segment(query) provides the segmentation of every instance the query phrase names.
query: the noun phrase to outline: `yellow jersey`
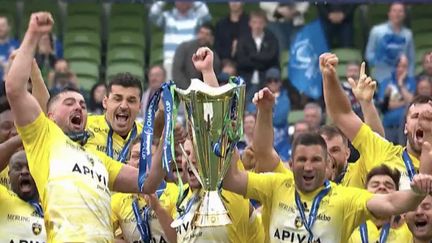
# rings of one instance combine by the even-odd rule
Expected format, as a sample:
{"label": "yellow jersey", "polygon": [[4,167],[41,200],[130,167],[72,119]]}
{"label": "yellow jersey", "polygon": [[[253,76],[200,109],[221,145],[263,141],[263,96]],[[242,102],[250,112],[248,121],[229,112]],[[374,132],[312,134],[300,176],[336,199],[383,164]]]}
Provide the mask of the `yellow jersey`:
{"label": "yellow jersey", "polygon": [[[270,212],[270,223],[265,242],[307,242],[309,237],[309,233],[303,224],[295,200],[295,188],[294,179],[292,176],[279,173],[266,173],[260,174],[248,173],[248,181],[246,197],[255,199],[261,202],[264,208]],[[346,243],[356,227],[366,220],[372,218],[372,216],[367,208],[367,201],[374,195],[367,191],[355,188],[350,188],[341,186],[331,183],[331,188],[328,194],[324,196],[318,209],[316,220],[312,228],[314,242],[318,242],[325,243],[329,242],[336,243],[341,242]],[[299,192],[300,197],[304,206],[306,218],[308,218],[310,209],[315,196],[320,192],[323,186],[313,192],[306,194]]]}
{"label": "yellow jersey", "polygon": [[[89,138],[84,146],[87,148],[95,150],[106,153],[107,145],[108,134],[110,129],[104,115],[90,115],[87,120],[86,129],[89,134]],[[129,139],[132,133],[132,129],[126,138],[121,137],[121,136],[114,132],[112,136],[113,144],[113,159],[118,160],[119,156],[125,145]],[[140,135],[142,131],[142,123],[135,122],[137,130],[135,137]],[[130,149],[132,145],[130,145]]]}
{"label": "yellow jersey", "polygon": [[[386,243],[405,243],[410,242],[411,237],[411,233],[407,225],[405,223],[400,226],[396,228],[390,227],[390,229],[387,238]],[[380,235],[382,230],[377,228],[377,227],[373,221],[369,220],[366,222],[367,226],[368,238],[368,242],[372,243],[373,242],[379,242]],[[353,233],[350,238],[348,242],[349,243],[362,243],[359,227]]]}
{"label": "yellow jersey", "polygon": [[[400,171],[401,175],[399,189],[402,190],[406,190],[410,189],[410,180],[402,156],[403,152],[405,148],[399,145],[396,145],[386,140],[376,133],[375,133],[364,123],[352,142],[353,146],[359,151],[361,158],[358,165],[358,173],[352,174],[362,178],[358,180],[365,180],[367,175],[373,168],[382,164],[385,164]],[[418,172],[419,164],[419,160],[411,154],[409,154],[415,169]]]}
{"label": "yellow jersey", "polygon": [[0,185],[0,242],[25,242],[42,243],[46,242],[46,234],[44,222],[44,219],[40,217],[34,208],[28,203],[19,198],[14,192],[10,191],[2,185]]}
{"label": "yellow jersey", "polygon": [[10,182],[8,174],[9,170],[9,168],[7,165],[6,168],[2,171],[0,173],[0,185],[2,185],[9,189],[10,189]]}
{"label": "yellow jersey", "polygon": [[347,168],[345,174],[340,183],[340,185],[346,186],[349,187],[354,187],[362,189],[366,188],[365,187],[367,172],[361,168],[364,163],[360,157],[355,163],[349,163],[347,164]]}
{"label": "yellow jersey", "polygon": [[44,212],[48,242],[109,242],[113,240],[111,220],[110,191],[117,176],[123,165],[113,160],[104,154],[96,152],[88,152],[81,146],[69,139],[58,126],[41,112],[32,123],[22,127],[17,127],[18,132],[22,139],[26,153],[29,168],[37,187]]}
{"label": "yellow jersey", "polygon": [[[147,205],[144,198],[135,194],[116,193],[112,197],[111,203],[112,209],[112,217],[114,233],[120,227],[124,239],[128,242],[140,242],[141,237],[137,225],[136,219],[133,211],[132,204],[135,199],[138,199],[138,205],[140,209],[140,213],[142,213],[142,209]],[[159,200],[163,208],[171,212],[175,207],[175,203],[178,193],[178,186],[172,183],[167,183],[167,185]],[[153,210],[151,210],[149,223],[152,236],[152,242],[168,242],[164,232]]]}
{"label": "yellow jersey", "polygon": [[[235,243],[242,242],[249,242],[250,239],[255,237],[249,234],[255,231],[259,231],[262,227],[259,221],[254,221],[260,219],[254,219],[250,220],[249,213],[249,200],[240,195],[224,190],[221,193],[225,207],[232,222],[232,223],[226,226],[214,227],[198,227],[192,224],[194,213],[198,210],[200,198],[204,195],[203,190],[193,190],[189,189],[188,193],[184,200],[181,203],[180,207],[185,209],[190,202],[191,205],[190,210],[186,213],[180,226],[176,227],[177,237],[177,242],[200,243],[198,242],[208,243],[212,242],[216,243],[227,242]],[[240,170],[245,170],[240,159],[237,163]],[[177,212],[173,210],[173,218],[176,220],[179,216]],[[259,227],[257,228],[250,228],[252,227]]]}
{"label": "yellow jersey", "polygon": [[248,239],[246,242],[260,243],[264,243],[265,237],[262,220],[262,214],[256,210],[255,209],[249,219],[249,228],[248,226],[249,231],[248,235]]}

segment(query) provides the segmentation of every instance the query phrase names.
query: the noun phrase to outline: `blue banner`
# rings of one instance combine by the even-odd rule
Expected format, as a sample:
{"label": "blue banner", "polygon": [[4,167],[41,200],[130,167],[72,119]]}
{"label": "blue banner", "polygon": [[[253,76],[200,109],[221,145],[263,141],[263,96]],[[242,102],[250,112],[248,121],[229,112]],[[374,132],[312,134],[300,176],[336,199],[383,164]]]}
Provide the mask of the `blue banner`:
{"label": "blue banner", "polygon": [[320,98],[322,95],[322,77],[319,68],[319,56],[323,53],[329,51],[325,34],[322,28],[320,20],[316,20],[304,26],[296,35],[295,39],[291,45],[289,62],[288,67],[288,73],[290,81],[296,88],[300,92],[311,98],[316,99]]}

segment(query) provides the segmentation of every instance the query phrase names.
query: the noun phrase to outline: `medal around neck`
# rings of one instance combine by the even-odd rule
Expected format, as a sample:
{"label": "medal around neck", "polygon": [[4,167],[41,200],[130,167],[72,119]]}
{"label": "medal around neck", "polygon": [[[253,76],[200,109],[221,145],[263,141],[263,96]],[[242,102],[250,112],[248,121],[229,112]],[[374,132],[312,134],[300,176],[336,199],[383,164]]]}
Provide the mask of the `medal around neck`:
{"label": "medal around neck", "polygon": [[189,132],[192,136],[195,155],[197,165],[197,177],[201,184],[204,191],[204,195],[200,200],[200,204],[194,218],[195,225],[200,227],[223,226],[231,223],[228,213],[222,201],[221,195],[222,181],[230,165],[233,152],[237,143],[242,135],[243,127],[243,117],[245,97],[245,86],[243,80],[237,77],[232,77],[229,83],[220,87],[212,87],[197,79],[192,79],[191,84],[187,90],[184,90],[176,88],[175,93],[185,105]]}

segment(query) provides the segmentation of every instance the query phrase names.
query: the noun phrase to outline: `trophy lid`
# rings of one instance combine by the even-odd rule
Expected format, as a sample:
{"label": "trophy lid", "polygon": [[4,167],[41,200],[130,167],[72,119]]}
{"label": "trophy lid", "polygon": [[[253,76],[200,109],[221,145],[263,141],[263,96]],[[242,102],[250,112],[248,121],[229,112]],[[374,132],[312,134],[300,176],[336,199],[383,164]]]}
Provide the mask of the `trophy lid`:
{"label": "trophy lid", "polygon": [[176,88],[176,92],[180,94],[181,95],[187,96],[188,95],[192,92],[200,92],[206,94],[210,96],[219,96],[224,94],[232,90],[238,86],[232,83],[228,83],[222,86],[218,87],[213,87],[208,85],[202,81],[198,79],[191,79],[191,83],[189,86],[186,90],[182,89]]}

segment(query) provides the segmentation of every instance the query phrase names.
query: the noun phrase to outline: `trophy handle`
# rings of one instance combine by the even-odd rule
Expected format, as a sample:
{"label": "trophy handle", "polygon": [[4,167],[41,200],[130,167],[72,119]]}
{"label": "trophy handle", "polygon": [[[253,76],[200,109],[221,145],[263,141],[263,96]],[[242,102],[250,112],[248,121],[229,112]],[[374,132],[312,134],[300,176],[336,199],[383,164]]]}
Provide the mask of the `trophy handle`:
{"label": "trophy handle", "polygon": [[195,167],[189,159],[187,153],[186,153],[182,144],[179,144],[180,147],[184,157],[185,157],[187,162],[193,173],[198,180],[201,185],[204,186],[204,184],[203,184],[198,172]]}

